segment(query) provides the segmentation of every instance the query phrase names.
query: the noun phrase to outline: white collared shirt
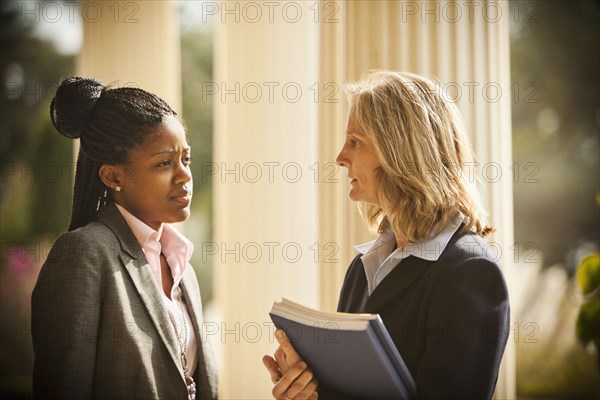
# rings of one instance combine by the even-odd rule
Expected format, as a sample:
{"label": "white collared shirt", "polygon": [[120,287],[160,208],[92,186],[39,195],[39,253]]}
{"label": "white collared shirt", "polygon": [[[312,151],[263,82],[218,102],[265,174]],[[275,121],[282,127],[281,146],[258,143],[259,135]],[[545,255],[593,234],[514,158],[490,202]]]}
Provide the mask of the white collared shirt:
{"label": "white collared shirt", "polygon": [[361,258],[367,279],[369,296],[379,284],[403,259],[412,255],[428,261],[436,261],[444,250],[451,238],[463,222],[465,218],[463,214],[459,212],[448,220],[446,224],[440,233],[434,237],[418,243],[409,243],[402,247],[394,250],[396,243],[396,239],[394,233],[389,229],[380,235],[376,240],[353,247],[362,254]]}
{"label": "white collared shirt", "polygon": [[[164,305],[170,320],[176,330],[175,334],[182,340],[187,327],[187,341],[185,345],[185,351],[190,377],[195,373],[197,354],[197,341],[188,309],[186,303],[179,301],[179,284],[193,252],[193,244],[180,233],[168,224],[161,224],[157,232],[140,220],[119,204],[115,203],[117,208],[129,226],[141,247],[146,257],[153,275],[162,295]],[[171,298],[167,297],[163,290],[160,257],[161,252],[165,255],[173,280],[173,285],[171,291]],[[179,352],[180,344],[176,343]],[[185,322],[181,319],[185,317]]]}

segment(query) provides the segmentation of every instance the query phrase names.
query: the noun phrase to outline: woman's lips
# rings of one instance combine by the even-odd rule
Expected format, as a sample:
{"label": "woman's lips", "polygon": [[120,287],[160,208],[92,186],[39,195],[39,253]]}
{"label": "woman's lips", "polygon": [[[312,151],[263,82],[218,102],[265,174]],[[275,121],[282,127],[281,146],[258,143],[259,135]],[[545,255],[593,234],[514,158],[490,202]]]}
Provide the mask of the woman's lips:
{"label": "woman's lips", "polygon": [[186,194],[179,195],[177,196],[173,196],[172,199],[182,205],[186,206],[190,204],[191,202],[191,197],[192,197],[190,193],[186,193]]}

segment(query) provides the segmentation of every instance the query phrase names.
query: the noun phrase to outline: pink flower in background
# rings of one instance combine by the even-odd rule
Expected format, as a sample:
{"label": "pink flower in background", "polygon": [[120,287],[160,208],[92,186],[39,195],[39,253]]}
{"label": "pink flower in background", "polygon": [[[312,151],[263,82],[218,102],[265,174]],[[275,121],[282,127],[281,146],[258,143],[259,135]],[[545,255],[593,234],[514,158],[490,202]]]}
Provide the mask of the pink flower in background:
{"label": "pink flower in background", "polygon": [[30,304],[31,294],[41,267],[47,255],[41,253],[44,246],[40,243],[36,243],[32,245],[21,245],[3,246],[3,251],[2,264],[0,267],[0,297],[2,312],[4,316],[10,316],[11,319],[22,317],[28,318],[30,310]]}

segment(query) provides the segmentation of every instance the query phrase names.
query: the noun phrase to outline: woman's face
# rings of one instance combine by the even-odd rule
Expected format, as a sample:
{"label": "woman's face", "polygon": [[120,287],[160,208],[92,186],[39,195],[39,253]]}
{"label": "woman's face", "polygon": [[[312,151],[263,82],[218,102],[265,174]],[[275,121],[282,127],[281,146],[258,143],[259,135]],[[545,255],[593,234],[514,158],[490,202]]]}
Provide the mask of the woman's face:
{"label": "woman's face", "polygon": [[192,177],[190,169],[190,148],[187,143],[185,131],[180,122],[173,116],[167,116],[161,125],[153,132],[148,135],[145,144],[130,151],[128,163],[124,165],[117,165],[117,172],[121,192],[113,192],[115,201],[153,229],[158,229],[161,223],[170,223],[184,221],[189,217],[192,194]]}
{"label": "woman's face", "polygon": [[376,204],[377,182],[376,174],[380,164],[373,145],[371,141],[358,125],[352,109],[349,114],[346,133],[346,140],[341,150],[336,159],[337,164],[348,169],[348,178],[351,179],[351,188],[348,195],[351,200]]}

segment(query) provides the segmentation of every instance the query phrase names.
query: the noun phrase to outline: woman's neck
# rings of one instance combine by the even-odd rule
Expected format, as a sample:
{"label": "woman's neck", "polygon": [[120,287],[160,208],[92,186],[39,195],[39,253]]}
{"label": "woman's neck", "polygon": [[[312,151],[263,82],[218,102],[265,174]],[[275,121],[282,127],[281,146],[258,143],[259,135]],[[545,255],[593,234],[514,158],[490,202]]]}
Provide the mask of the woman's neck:
{"label": "woman's neck", "polygon": [[396,241],[395,249],[401,248],[407,244],[407,242],[404,236],[404,235],[394,232],[395,241]]}

